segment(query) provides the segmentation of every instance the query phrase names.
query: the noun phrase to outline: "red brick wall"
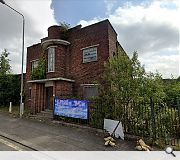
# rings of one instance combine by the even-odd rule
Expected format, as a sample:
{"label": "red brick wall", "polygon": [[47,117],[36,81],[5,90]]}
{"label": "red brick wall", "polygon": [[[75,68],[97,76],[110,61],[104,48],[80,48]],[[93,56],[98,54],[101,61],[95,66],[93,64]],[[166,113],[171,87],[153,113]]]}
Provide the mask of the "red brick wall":
{"label": "red brick wall", "polygon": [[112,54],[117,52],[117,35],[115,31],[114,32],[114,28],[113,30],[111,24],[108,24],[108,31],[109,39],[108,37],[109,45],[109,52],[110,56],[112,56],[114,55]]}
{"label": "red brick wall", "polygon": [[27,104],[30,108],[32,112],[33,113],[37,113],[45,109],[45,93],[44,95],[45,91],[44,84],[40,84],[34,83],[33,82],[31,90],[32,94],[31,99],[28,99]]}
{"label": "red brick wall", "polygon": [[[98,80],[103,71],[104,67],[104,62],[108,60],[109,55],[116,51],[117,36],[107,20],[82,28],[73,29],[69,31],[69,36],[68,40],[71,44],[67,47],[67,46],[60,45],[56,47],[55,60],[55,72],[47,73],[47,78],[60,77],[70,78],[74,79],[78,84],[83,83],[91,83],[95,80]],[[32,60],[39,59],[42,52],[41,45],[37,44],[32,46],[28,48],[27,59],[27,67],[26,71],[27,75],[27,80],[30,80],[31,62]],[[80,49],[90,46],[98,44],[97,48],[98,60],[97,62],[82,63],[83,59],[83,51]],[[59,30],[58,26],[53,26],[48,29],[50,30],[49,37],[54,38],[56,37],[55,33],[59,35]],[[47,50],[46,55],[47,57]]]}
{"label": "red brick wall", "polygon": [[54,88],[55,86],[55,96],[62,98],[67,98],[72,96],[73,94],[72,95],[73,89],[73,83],[68,82],[64,81],[56,81],[55,84]]}
{"label": "red brick wall", "polygon": [[[110,54],[117,51],[116,50],[117,35],[115,32],[108,21],[104,21],[97,24],[92,25],[84,28],[72,31],[69,33],[70,37],[68,40],[71,42],[70,51],[70,71],[71,75],[75,81],[75,89],[79,94],[81,90],[80,84],[84,84],[93,83],[96,81],[100,80],[104,70],[104,64],[108,59]],[[98,45],[97,47],[97,51],[98,61],[95,62],[83,63],[83,50],[80,49],[93,45]]]}
{"label": "red brick wall", "polygon": [[[58,45],[55,50],[55,72],[47,73],[47,78],[51,78],[60,77],[74,79],[75,83],[74,84],[69,82],[61,81],[55,81],[54,86],[54,92],[55,96],[59,96],[59,97],[71,95],[81,95],[82,88],[80,84],[86,84],[93,83],[98,80],[100,80],[104,70],[104,63],[108,60],[109,56],[113,54],[116,50],[117,35],[113,29],[109,21],[106,20],[83,28],[79,26],[69,30],[67,36],[68,34],[68,40],[71,44],[67,46],[62,45]],[[32,85],[32,93],[34,96],[31,102],[32,105],[35,106],[35,111],[37,112],[43,109],[43,105],[46,103],[41,101],[45,98],[45,89],[43,85]],[[41,44],[37,44],[30,47],[28,47],[27,56],[27,62],[26,75],[27,81],[30,80],[31,64],[32,60],[40,59],[42,51]],[[93,45],[97,45],[97,54],[98,60],[94,62],[83,63],[83,52],[82,48],[88,47]],[[48,29],[49,33],[47,34],[49,35],[48,39],[61,38],[61,32],[59,26],[53,26]],[[45,53],[47,59],[47,49]],[[27,84],[27,91],[29,86]]]}
{"label": "red brick wall", "polygon": [[55,25],[48,28],[48,39],[57,39],[61,38],[61,33],[62,27]]}
{"label": "red brick wall", "polygon": [[26,71],[26,79],[29,80],[30,80],[31,68],[31,63],[32,61],[40,58],[43,52],[41,46],[40,42],[39,44],[34,45],[27,48],[27,56]]}
{"label": "red brick wall", "polygon": [[[31,80],[31,76],[30,78],[31,72],[31,65],[33,60],[35,60],[39,59],[42,55],[43,51],[42,50],[40,42],[39,44],[34,45],[27,48],[27,54],[26,71],[26,81],[24,84],[25,84],[25,106],[31,107],[30,108],[34,114],[36,109],[35,107],[37,104],[36,105],[37,96],[36,98],[37,92],[37,86],[38,85],[34,84],[27,83],[27,81]],[[31,86],[31,90],[32,96],[30,100],[29,89]]]}

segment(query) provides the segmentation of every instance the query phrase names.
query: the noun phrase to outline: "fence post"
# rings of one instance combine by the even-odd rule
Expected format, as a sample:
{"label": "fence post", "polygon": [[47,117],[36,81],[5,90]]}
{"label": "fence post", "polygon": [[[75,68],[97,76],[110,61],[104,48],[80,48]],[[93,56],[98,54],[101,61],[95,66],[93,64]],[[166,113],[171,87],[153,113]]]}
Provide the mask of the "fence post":
{"label": "fence post", "polygon": [[121,123],[124,123],[124,132],[126,133],[127,132],[127,128],[126,117],[127,119],[126,114],[126,108],[124,104],[123,107],[123,112],[122,116],[123,122]]}
{"label": "fence post", "polygon": [[179,96],[177,99],[177,106],[179,119],[179,126],[180,124],[180,107]]}
{"label": "fence post", "polygon": [[155,114],[154,103],[152,98],[150,98],[151,114],[152,126],[153,138],[152,136],[153,140],[153,144],[155,142],[156,138],[156,127],[155,118]]}

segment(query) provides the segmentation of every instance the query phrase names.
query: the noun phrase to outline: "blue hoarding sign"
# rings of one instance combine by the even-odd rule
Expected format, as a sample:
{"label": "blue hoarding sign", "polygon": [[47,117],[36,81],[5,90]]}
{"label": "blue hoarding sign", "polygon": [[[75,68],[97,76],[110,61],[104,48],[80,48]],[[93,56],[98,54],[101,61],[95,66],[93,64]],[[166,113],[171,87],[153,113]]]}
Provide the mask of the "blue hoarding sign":
{"label": "blue hoarding sign", "polygon": [[72,100],[68,99],[64,100],[56,98],[55,97],[54,106],[54,115],[61,116],[76,118],[84,119],[88,119],[88,102],[85,100]]}

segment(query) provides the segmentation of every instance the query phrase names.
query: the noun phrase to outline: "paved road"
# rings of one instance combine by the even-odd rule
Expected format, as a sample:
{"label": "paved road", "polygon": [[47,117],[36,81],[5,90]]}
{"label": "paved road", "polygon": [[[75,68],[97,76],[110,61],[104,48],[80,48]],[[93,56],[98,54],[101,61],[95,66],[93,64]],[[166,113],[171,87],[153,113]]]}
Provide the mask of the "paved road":
{"label": "paved road", "polygon": [[[119,140],[117,144],[119,146],[112,148],[114,147],[105,147],[104,145],[104,141],[102,136],[96,133],[90,131],[86,129],[72,127],[59,125],[53,125],[47,124],[40,122],[35,121],[26,119],[14,118],[9,116],[2,113],[0,113],[0,134],[2,134],[8,137],[16,140],[20,142],[38,150],[47,151],[94,151],[117,150],[134,150],[134,148],[135,144],[133,142],[123,141]],[[11,148],[5,146],[1,142],[0,146],[1,148],[2,145],[2,149],[0,148],[0,150],[9,150]]]}
{"label": "paved road", "polygon": [[16,151],[13,147],[9,146],[6,142],[2,142],[0,137],[0,151]]}
{"label": "paved road", "polygon": [[29,148],[25,146],[22,144],[16,143],[18,142],[11,140],[13,139],[9,139],[1,135],[0,136],[0,151],[35,151],[31,149],[33,148]]}

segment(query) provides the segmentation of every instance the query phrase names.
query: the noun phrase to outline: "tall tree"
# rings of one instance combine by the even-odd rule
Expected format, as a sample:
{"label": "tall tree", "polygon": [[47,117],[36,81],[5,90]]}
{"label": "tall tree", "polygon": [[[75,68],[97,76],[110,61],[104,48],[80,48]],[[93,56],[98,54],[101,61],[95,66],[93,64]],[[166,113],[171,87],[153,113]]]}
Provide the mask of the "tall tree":
{"label": "tall tree", "polygon": [[109,61],[106,66],[105,79],[107,80],[111,87],[110,89],[112,93],[113,97],[114,97],[119,101],[124,104],[128,105],[130,101],[132,101],[134,99],[139,98],[140,92],[142,87],[141,85],[144,79],[145,72],[144,67],[143,68],[138,60],[137,52],[134,52],[131,60],[124,51],[119,51],[117,55],[113,57],[110,58]]}
{"label": "tall tree", "polygon": [[11,67],[9,62],[11,61],[8,59],[9,53],[5,48],[4,50],[0,56],[0,75],[5,75],[10,73],[11,71]]}
{"label": "tall tree", "polygon": [[180,77],[179,77],[176,79],[172,77],[172,79],[165,80],[164,82],[164,86],[166,95],[166,100],[167,98],[168,105],[175,105],[177,103],[177,99],[179,99],[180,101]]}
{"label": "tall tree", "polygon": [[[126,53],[122,50],[118,50],[118,52],[115,56],[111,57],[105,67],[106,68],[105,73],[104,80],[106,84],[102,89],[101,95],[102,97],[101,98],[107,101],[107,104],[103,104],[105,105],[104,110],[108,110],[109,104],[112,104],[114,117],[118,118],[124,111],[122,110],[125,108],[127,109],[131,103],[135,102],[144,101],[149,101],[151,97],[157,101],[161,101],[165,96],[163,89],[162,80],[161,75],[157,73],[153,74],[154,73],[146,73],[144,66],[143,67],[138,59],[138,53],[134,51],[132,58],[129,58]],[[106,103],[105,101],[101,103]]]}
{"label": "tall tree", "polygon": [[8,102],[13,102],[13,104],[15,104],[19,103],[19,102],[20,94],[19,96],[20,90],[20,83],[18,75],[13,75],[11,74],[11,70],[10,61],[8,57],[9,56],[9,52],[5,49],[0,55],[0,106],[6,106],[10,103]]}

